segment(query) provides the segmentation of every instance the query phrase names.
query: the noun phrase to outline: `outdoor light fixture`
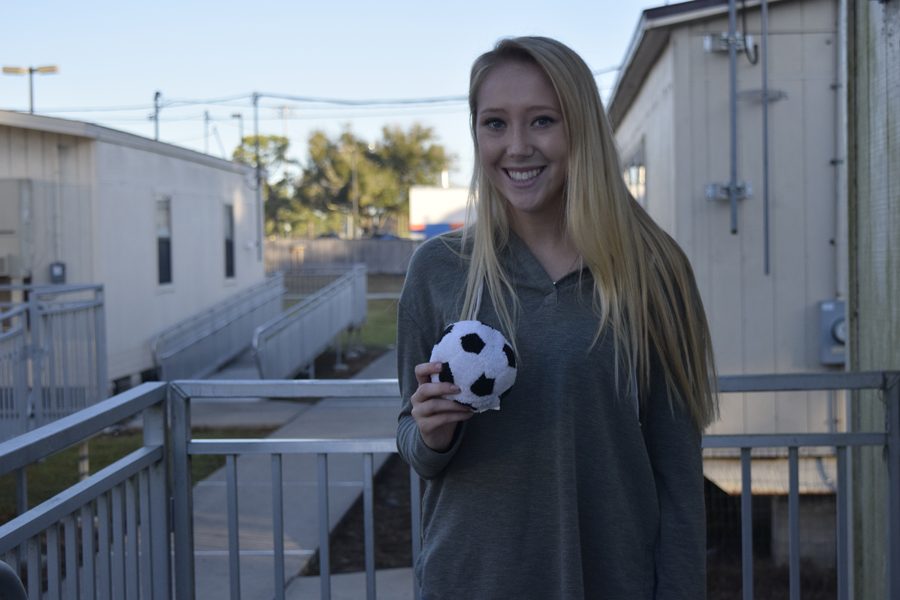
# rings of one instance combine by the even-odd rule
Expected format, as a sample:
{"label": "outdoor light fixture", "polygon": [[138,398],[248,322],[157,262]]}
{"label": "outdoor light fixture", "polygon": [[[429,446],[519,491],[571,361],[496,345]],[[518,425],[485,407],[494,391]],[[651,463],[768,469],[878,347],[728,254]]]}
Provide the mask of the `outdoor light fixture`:
{"label": "outdoor light fixture", "polygon": [[34,114],[34,108],[33,77],[34,73],[47,74],[53,74],[58,73],[58,68],[55,64],[37,67],[18,67],[4,66],[2,70],[4,74],[13,75],[23,75],[27,74],[29,78],[29,113]]}

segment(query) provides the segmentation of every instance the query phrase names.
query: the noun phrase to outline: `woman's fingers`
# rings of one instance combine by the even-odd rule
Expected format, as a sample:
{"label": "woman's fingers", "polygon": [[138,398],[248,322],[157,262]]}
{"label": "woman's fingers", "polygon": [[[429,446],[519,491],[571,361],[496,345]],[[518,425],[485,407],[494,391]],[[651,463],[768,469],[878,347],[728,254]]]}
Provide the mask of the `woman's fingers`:
{"label": "woman's fingers", "polygon": [[430,362],[416,365],[415,375],[419,385],[411,397],[411,415],[414,419],[426,445],[436,450],[442,451],[450,445],[457,423],[471,418],[475,412],[469,407],[445,397],[461,392],[455,384],[444,382],[432,382],[432,376],[441,372],[441,362]]}
{"label": "woman's fingers", "polygon": [[460,413],[467,414],[473,412],[471,408],[455,401],[441,398],[433,398],[414,405],[411,411],[414,417],[421,417],[425,418],[444,413]]}
{"label": "woman's fingers", "polygon": [[421,384],[426,383],[431,381],[431,375],[440,373],[442,367],[440,362],[430,362],[426,363],[422,363],[415,366],[415,375],[418,383]]}

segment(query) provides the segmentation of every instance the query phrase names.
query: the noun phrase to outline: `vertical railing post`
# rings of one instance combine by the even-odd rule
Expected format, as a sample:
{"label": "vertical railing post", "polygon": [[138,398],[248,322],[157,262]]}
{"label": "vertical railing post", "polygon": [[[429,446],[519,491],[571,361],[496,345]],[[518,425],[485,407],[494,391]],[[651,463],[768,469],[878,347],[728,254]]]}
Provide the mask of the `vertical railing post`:
{"label": "vertical railing post", "polygon": [[317,482],[318,486],[319,538],[319,562],[320,596],[321,600],[330,600],[331,596],[330,567],[330,522],[328,476],[328,455],[320,452],[317,456],[318,473]]}
{"label": "vertical railing post", "polygon": [[188,445],[191,437],[190,414],[190,398],[184,396],[176,385],[170,383],[168,397],[172,419],[172,455],[169,463],[172,469],[174,547],[175,573],[175,598],[194,598],[193,522],[192,517],[192,485],[188,452]]}
{"label": "vertical railing post", "polygon": [[29,428],[41,423],[40,412],[43,389],[43,352],[41,331],[42,327],[38,306],[37,296],[33,289],[28,299],[28,309],[29,319],[27,352],[31,361],[31,383],[28,406]]}
{"label": "vertical railing post", "polygon": [[285,600],[284,534],[283,491],[283,477],[282,454],[274,454],[271,459],[272,475],[272,495],[274,560],[275,600]]}
{"label": "vertical railing post", "polygon": [[[413,468],[409,467],[410,487],[411,522],[412,562],[414,568],[416,564],[421,550],[421,490],[422,480]],[[414,600],[421,600],[418,583],[413,573]]]}
{"label": "vertical railing post", "polygon": [[884,398],[886,406],[887,456],[888,487],[886,516],[888,533],[886,575],[887,597],[893,600],[900,599],[900,542],[900,373],[891,373],[886,376],[884,387]]}
{"label": "vertical railing post", "polygon": [[98,286],[96,290],[96,295],[97,305],[95,309],[94,325],[96,363],[97,391],[98,396],[94,401],[98,401],[107,397],[109,391],[107,380],[108,375],[107,352],[105,317],[105,309],[104,290],[102,286]]}
{"label": "vertical railing post", "polygon": [[149,536],[150,554],[150,584],[153,600],[168,600],[171,587],[171,578],[170,559],[171,555],[169,503],[167,463],[170,459],[166,437],[167,430],[166,401],[147,408],[142,412],[143,428],[143,442],[145,446],[162,446],[167,449],[161,462],[150,468],[147,478],[149,503],[148,509],[142,508],[142,514],[149,514],[149,523],[141,522],[142,536]]}
{"label": "vertical railing post", "polygon": [[751,465],[751,448],[745,446],[741,451],[742,484],[741,491],[741,517],[742,531],[741,536],[742,544],[742,600],[752,600],[754,596],[753,587],[753,535],[752,512],[752,488]]}
{"label": "vertical railing post", "polygon": [[795,446],[789,446],[789,477],[788,500],[789,542],[789,594],[790,600],[800,600],[800,542],[799,519],[800,508],[799,503],[799,448]]}
{"label": "vertical railing post", "polygon": [[848,550],[850,546],[849,527],[848,489],[852,486],[848,485],[847,452],[847,446],[836,446],[837,470],[836,515],[836,530],[837,596],[837,600],[850,600],[851,596],[850,589],[850,562]]}

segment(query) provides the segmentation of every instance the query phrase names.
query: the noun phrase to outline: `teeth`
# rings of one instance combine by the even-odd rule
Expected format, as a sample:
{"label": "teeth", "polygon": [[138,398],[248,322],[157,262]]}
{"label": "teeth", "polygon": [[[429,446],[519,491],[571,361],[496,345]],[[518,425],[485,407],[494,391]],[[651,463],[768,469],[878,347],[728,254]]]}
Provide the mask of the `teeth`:
{"label": "teeth", "polygon": [[524,171],[516,171],[508,170],[507,173],[513,180],[518,181],[524,181],[535,177],[541,172],[541,168],[537,168],[532,170]]}

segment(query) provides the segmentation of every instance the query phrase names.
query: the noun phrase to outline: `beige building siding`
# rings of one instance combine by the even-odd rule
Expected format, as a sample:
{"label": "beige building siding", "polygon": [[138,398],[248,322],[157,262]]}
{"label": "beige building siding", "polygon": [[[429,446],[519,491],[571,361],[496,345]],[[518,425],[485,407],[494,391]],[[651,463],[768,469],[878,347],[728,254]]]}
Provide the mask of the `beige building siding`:
{"label": "beige building siding", "polygon": [[[30,236],[24,248],[18,236],[2,240],[0,254],[21,255],[25,265],[31,270],[35,284],[49,281],[49,264],[59,261],[66,262],[70,269],[66,274],[69,282],[89,282],[94,276],[91,263],[92,239],[81,232],[90,230],[92,217],[91,183],[93,179],[93,162],[92,145],[88,140],[71,136],[25,129],[0,126],[0,180],[30,180]],[[13,182],[8,182],[4,189],[12,189]],[[17,210],[11,206],[4,210]],[[16,223],[21,228],[24,224]]]}
{"label": "beige building siding", "polygon": [[[60,261],[66,264],[66,283],[98,283],[104,285],[109,379],[129,377],[153,366],[150,342],[162,329],[264,279],[263,262],[258,259],[255,200],[248,169],[187,150],[79,122],[0,112],[4,125],[0,125],[0,218],[0,255],[22,254],[33,284],[49,283],[49,264]],[[158,284],[156,221],[156,201],[165,195],[172,199],[172,284]],[[235,277],[225,277],[225,206],[234,206],[235,236]],[[21,220],[21,197],[30,198],[28,223],[10,223]]]}
{"label": "beige building siding", "polygon": [[[109,377],[140,371],[152,363],[150,339],[166,325],[186,318],[240,290],[261,280],[264,275],[262,261],[257,261],[253,193],[239,174],[210,169],[206,166],[157,153],[98,142],[97,225],[99,231],[114,231],[118,234],[97,236],[96,271],[106,284],[107,308],[107,329],[118,337],[144,341],[110,357]],[[160,285],[158,279],[156,224],[156,202],[164,197],[171,198],[172,244],[172,283]],[[226,280],[224,261],[224,206],[234,205],[235,219],[235,278]],[[135,319],[137,313],[147,318]]]}
{"label": "beige building siding", "polygon": [[[761,65],[751,65],[743,55],[738,56],[738,90],[745,93],[738,102],[738,179],[751,183],[753,196],[739,203],[737,235],[731,233],[729,203],[706,199],[706,184],[727,183],[730,171],[729,138],[729,62],[726,54],[704,52],[703,37],[728,30],[727,15],[673,26],[668,42],[616,130],[623,149],[644,135],[647,151],[648,211],[678,240],[691,260],[708,312],[720,374],[820,371],[818,336],[818,302],[836,298],[835,212],[837,199],[834,183],[836,104],[836,12],[833,0],[808,0],[773,3],[770,8],[769,90],[786,92],[786,98],[770,103],[770,275],[764,273],[762,142]],[[839,412],[831,395],[746,394],[722,396],[722,419],[710,429],[713,433],[825,431]],[[656,169],[673,172],[672,184],[661,188],[653,184]],[[748,30],[759,40],[759,10],[748,9]],[[661,81],[671,81],[670,102],[659,102]],[[672,125],[661,126],[657,118],[667,118]],[[660,148],[671,158],[654,156]]]}
{"label": "beige building siding", "polygon": [[672,192],[676,184],[676,168],[674,112],[674,58],[671,51],[665,51],[643,84],[641,92],[631,109],[627,118],[615,133],[623,163],[627,165],[636,154],[643,153],[645,164],[653,166],[647,168],[646,195],[644,206],[657,222],[669,232],[674,231],[677,212],[675,198]]}

